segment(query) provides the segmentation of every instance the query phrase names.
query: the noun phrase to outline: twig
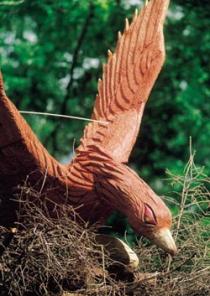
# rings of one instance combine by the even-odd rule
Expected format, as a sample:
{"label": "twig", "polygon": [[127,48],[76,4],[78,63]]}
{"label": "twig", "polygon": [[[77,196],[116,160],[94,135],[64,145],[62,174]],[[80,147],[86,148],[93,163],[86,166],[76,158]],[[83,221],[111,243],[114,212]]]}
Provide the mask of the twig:
{"label": "twig", "polygon": [[[89,11],[87,15],[86,19],[82,27],[76,46],[73,53],[72,63],[69,70],[70,79],[68,84],[66,88],[66,95],[64,96],[60,111],[61,114],[65,114],[67,109],[67,105],[71,88],[73,84],[74,78],[74,71],[77,65],[78,58],[80,49],[81,48],[88,30],[90,22],[93,17],[93,9],[94,7],[92,1],[91,1],[89,5]],[[57,146],[56,140],[57,132],[59,128],[60,124],[60,122],[58,122],[46,140],[47,143],[48,141],[48,140],[52,138],[53,142],[53,149],[56,150]]]}
{"label": "twig", "polygon": [[[185,169],[186,171],[184,179],[184,182],[181,196],[180,213],[178,219],[176,231],[175,236],[175,242],[177,239],[178,233],[180,228],[182,216],[183,216],[186,202],[188,194],[190,184],[191,184],[193,178],[193,174],[192,170],[194,163],[194,153],[192,153],[192,142],[190,137],[190,157]],[[189,177],[190,175],[190,179]]]}
{"label": "twig", "polygon": [[74,71],[76,67],[78,59],[80,49],[82,45],[86,35],[91,20],[94,14],[93,15],[93,10],[94,6],[93,5],[90,1],[88,14],[82,28],[79,36],[78,41],[73,54],[72,63],[69,71],[70,79],[68,84],[66,88],[66,94],[63,100],[63,102],[61,108],[61,112],[62,114],[66,113],[68,98],[69,100],[69,93],[71,89],[74,79]]}
{"label": "twig", "polygon": [[[192,140],[190,136],[189,150],[189,154],[190,154],[188,162],[184,170],[185,174],[184,175],[184,179],[182,187],[181,197],[180,210],[177,223],[176,231],[174,236],[175,242],[177,239],[178,235],[181,224],[181,222],[184,212],[187,199],[189,192],[190,187],[194,179],[193,172],[193,170],[195,166],[194,161],[194,157],[195,153],[192,152]],[[170,272],[170,269],[172,261],[172,257],[170,256],[168,261],[167,272]]]}
{"label": "twig", "polygon": [[68,115],[58,114],[43,112],[27,111],[20,110],[22,111],[18,111],[22,114],[38,115],[54,117],[69,119],[73,119],[86,121],[95,122],[106,125],[107,124],[109,123],[105,121],[96,120],[83,117],[74,116]]}

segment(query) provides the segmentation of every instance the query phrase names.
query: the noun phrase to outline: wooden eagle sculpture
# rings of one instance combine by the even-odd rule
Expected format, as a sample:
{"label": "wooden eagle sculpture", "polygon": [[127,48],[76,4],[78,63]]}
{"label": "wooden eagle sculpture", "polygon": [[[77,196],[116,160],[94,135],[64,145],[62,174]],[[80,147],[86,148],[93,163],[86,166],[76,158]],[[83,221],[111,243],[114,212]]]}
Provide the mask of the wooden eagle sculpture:
{"label": "wooden eagle sculpture", "polygon": [[[176,254],[176,246],[170,231],[172,220],[171,213],[160,197],[156,195],[150,187],[131,169],[127,165],[128,159],[137,137],[145,105],[152,88],[164,62],[165,56],[163,33],[163,25],[169,0],[150,0],[143,8],[140,13],[135,14],[130,25],[127,19],[123,34],[119,33],[117,45],[115,53],[108,52],[108,61],[103,70],[103,77],[98,83],[98,91],[92,116],[93,121],[86,126],[80,145],[76,150],[76,154],[71,163],[64,165],[55,160],[41,144],[17,109],[5,94],[2,77],[0,79],[0,189],[3,196],[8,197],[16,192],[16,188],[27,179],[31,186],[37,189],[40,193],[39,199],[48,201],[48,210],[51,216],[56,210],[56,205],[68,204],[74,207],[75,211],[87,222],[103,221],[115,210],[124,214],[136,233],[143,235],[170,254]],[[11,207],[3,208],[4,200],[0,209],[0,216],[8,218],[11,213]]]}

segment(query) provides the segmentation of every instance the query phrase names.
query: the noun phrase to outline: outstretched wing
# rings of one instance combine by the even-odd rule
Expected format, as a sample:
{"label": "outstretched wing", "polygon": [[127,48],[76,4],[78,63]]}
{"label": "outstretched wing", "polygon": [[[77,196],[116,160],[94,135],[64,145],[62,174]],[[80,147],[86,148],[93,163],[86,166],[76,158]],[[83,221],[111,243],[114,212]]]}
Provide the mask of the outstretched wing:
{"label": "outstretched wing", "polygon": [[97,94],[92,118],[102,122],[91,122],[85,129],[83,138],[77,152],[79,153],[86,150],[93,145],[97,145],[109,154],[114,159],[120,162],[127,162],[132,149],[137,137],[144,108],[146,102],[163,64],[165,56],[163,33],[163,24],[169,2],[169,0],[150,0],[141,11],[140,14],[136,13],[130,26],[127,19],[123,35],[119,33],[117,45],[115,53],[108,52],[109,57],[108,62],[103,69],[103,77],[98,83],[98,96]]}
{"label": "outstretched wing", "polygon": [[0,76],[0,185],[6,186],[6,182],[11,188],[12,184],[16,185],[23,181],[24,176],[30,175],[37,182],[38,178],[44,177],[41,175],[50,176],[56,179],[56,177],[60,177],[65,174],[65,170],[63,166],[58,163],[54,158],[49,155],[47,151],[42,145],[29,126],[25,121],[11,101],[7,97],[4,91],[2,76]]}

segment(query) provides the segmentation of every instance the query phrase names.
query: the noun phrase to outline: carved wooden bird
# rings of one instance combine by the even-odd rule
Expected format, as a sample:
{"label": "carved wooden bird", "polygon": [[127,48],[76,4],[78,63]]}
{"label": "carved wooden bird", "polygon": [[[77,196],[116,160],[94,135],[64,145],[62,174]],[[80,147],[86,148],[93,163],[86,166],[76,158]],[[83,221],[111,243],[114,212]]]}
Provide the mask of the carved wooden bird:
{"label": "carved wooden bird", "polygon": [[[127,216],[130,224],[136,232],[145,236],[166,251],[172,254],[176,254],[176,246],[170,231],[172,220],[171,213],[160,197],[156,195],[150,187],[131,169],[127,165],[128,159],[137,137],[145,105],[151,90],[164,62],[165,55],[163,35],[163,24],[169,0],[150,0],[143,8],[140,13],[136,13],[130,25],[127,19],[123,34],[119,33],[117,45],[115,53],[108,52],[108,61],[103,70],[103,77],[98,83],[98,90],[92,118],[100,122],[91,122],[86,126],[80,145],[76,150],[76,155],[70,164],[63,165],[56,161],[41,144],[19,112],[4,92],[2,77],[0,81],[0,184],[3,195],[8,197],[12,191],[27,178],[28,182],[41,192],[40,199],[48,200],[48,210],[52,216],[56,205],[67,204],[72,205],[83,219],[92,222],[105,220],[114,210],[119,211]],[[8,216],[11,211],[9,210],[4,215]]]}

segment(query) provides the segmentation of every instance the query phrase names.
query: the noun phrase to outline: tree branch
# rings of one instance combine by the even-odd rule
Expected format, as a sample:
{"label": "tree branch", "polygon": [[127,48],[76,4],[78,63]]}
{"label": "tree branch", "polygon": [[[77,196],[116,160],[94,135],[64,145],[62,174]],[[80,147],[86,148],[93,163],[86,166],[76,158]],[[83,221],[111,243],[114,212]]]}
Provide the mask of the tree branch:
{"label": "tree branch", "polygon": [[93,11],[94,7],[92,3],[92,1],[89,6],[89,11],[87,16],[80,33],[77,44],[74,51],[73,56],[72,63],[69,71],[70,77],[69,83],[68,84],[66,88],[66,94],[63,100],[63,104],[62,102],[60,113],[62,114],[66,114],[67,104],[72,85],[74,81],[74,71],[77,65],[78,58],[80,49],[82,45],[86,35],[90,23],[92,18],[94,15]]}
{"label": "tree branch", "polygon": [[[85,21],[81,29],[81,31],[75,49],[74,49],[72,62],[69,71],[70,79],[68,84],[66,88],[66,94],[63,99],[60,110],[60,114],[66,114],[68,101],[70,97],[71,90],[74,80],[74,72],[77,65],[80,50],[84,41],[92,18],[93,18],[94,14],[94,7],[92,2],[90,2],[89,6],[89,10]],[[56,141],[57,136],[57,132],[60,126],[61,122],[59,120],[55,125],[54,129],[52,131],[48,136],[46,140],[46,144],[47,143],[51,140],[52,140],[53,150],[56,151],[57,149],[57,139]]]}

